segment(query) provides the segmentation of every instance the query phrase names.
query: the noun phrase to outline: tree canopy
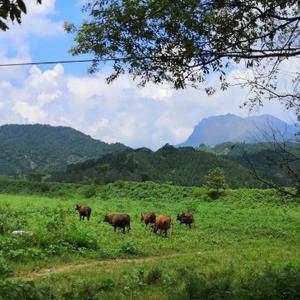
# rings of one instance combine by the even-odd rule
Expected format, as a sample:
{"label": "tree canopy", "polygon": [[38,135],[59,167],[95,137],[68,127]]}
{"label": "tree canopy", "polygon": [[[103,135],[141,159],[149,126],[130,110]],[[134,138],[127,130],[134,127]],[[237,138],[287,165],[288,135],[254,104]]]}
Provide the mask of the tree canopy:
{"label": "tree canopy", "polygon": [[227,188],[227,184],[226,184],[224,172],[222,168],[217,167],[217,168],[210,170],[207,176],[206,177],[206,185],[209,189],[213,189],[217,191],[217,193],[218,193],[220,189],[225,189]]}
{"label": "tree canopy", "polygon": [[[21,22],[22,14],[26,14],[27,10],[25,2],[22,0],[0,0],[0,30],[2,30],[6,31],[10,27],[8,25],[10,21],[16,21],[20,24]],[[37,3],[41,4],[43,0],[36,0]]]}
{"label": "tree canopy", "polygon": [[[131,1],[123,0],[88,0],[85,9],[89,16],[79,27],[66,23],[66,31],[75,33],[75,44],[70,53],[76,55],[89,53],[95,57],[89,72],[98,72],[102,59],[112,59],[114,70],[108,79],[109,83],[123,73],[128,72],[143,85],[150,81],[156,83],[167,82],[177,89],[190,85],[198,87],[207,78],[210,73],[215,72],[219,73],[221,88],[227,88],[226,73],[231,69],[233,64],[245,63],[246,67],[251,68],[256,75],[251,84],[255,89],[272,96],[274,81],[280,63],[286,59],[300,55],[300,0],[162,0],[158,1],[150,0]],[[254,95],[254,103],[259,102],[258,95]],[[207,87],[207,92],[212,93],[215,89]],[[299,93],[295,92],[292,96],[298,96],[300,101]],[[268,89],[259,89],[260,85]],[[284,97],[280,100],[292,100]]]}

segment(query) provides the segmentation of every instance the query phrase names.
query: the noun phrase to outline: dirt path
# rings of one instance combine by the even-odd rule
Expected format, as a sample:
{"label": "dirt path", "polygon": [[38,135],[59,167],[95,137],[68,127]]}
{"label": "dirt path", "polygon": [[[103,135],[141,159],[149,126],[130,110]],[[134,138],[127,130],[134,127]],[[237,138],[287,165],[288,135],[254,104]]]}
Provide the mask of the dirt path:
{"label": "dirt path", "polygon": [[56,266],[52,268],[43,268],[37,271],[23,273],[23,272],[18,273],[12,280],[17,280],[30,281],[36,279],[40,277],[44,277],[64,273],[68,273],[85,268],[94,267],[92,268],[113,265],[138,264],[146,263],[166,259],[179,257],[192,256],[202,254],[199,252],[194,252],[192,253],[182,253],[166,255],[156,256],[150,256],[141,258],[125,259],[120,259],[98,260],[90,261],[86,263],[71,264],[67,264],[59,266]]}

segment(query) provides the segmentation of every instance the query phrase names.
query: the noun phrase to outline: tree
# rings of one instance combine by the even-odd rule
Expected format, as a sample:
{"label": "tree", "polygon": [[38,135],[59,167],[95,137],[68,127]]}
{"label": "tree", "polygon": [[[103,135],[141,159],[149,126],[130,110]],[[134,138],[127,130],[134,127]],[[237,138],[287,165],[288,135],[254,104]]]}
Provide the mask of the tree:
{"label": "tree", "polygon": [[[277,74],[281,64],[288,59],[300,55],[300,0],[162,0],[158,1],[148,0],[133,1],[119,0],[110,1],[106,0],[88,0],[84,9],[90,15],[78,29],[75,25],[66,23],[65,27],[68,32],[76,33],[75,44],[71,51],[73,55],[91,53],[94,57],[94,61],[89,71],[97,72],[103,59],[112,60],[114,71],[108,78],[109,83],[127,70],[142,85],[150,81],[156,83],[166,82],[171,84],[177,89],[190,85],[197,87],[205,81],[210,73],[215,72],[219,74],[221,89],[227,88],[226,73],[233,65],[244,63],[247,68],[251,68],[253,75],[250,80],[243,83],[254,88],[254,95],[248,104],[260,104],[264,95],[274,96]],[[287,100],[286,104],[296,105],[290,98],[280,97],[281,101]],[[206,91],[209,95],[214,92],[215,87],[207,87]],[[259,89],[260,84],[268,89]],[[299,95],[299,91],[293,94]],[[260,93],[255,94],[258,89]]]}
{"label": "tree", "polygon": [[216,190],[217,194],[218,194],[220,189],[226,189],[227,187],[226,180],[225,182],[225,177],[223,169],[219,168],[215,168],[215,169],[210,170],[208,174],[205,179],[206,181],[206,186],[210,189]]}
{"label": "tree", "polygon": [[[24,1],[22,0],[0,0],[0,30],[6,31],[9,27],[8,24],[11,20],[12,22],[16,20],[20,25],[21,21],[22,15],[27,13],[27,9]],[[41,4],[42,0],[36,0],[37,3]]]}
{"label": "tree", "polygon": [[266,166],[262,169],[267,169],[267,165],[269,165],[269,172],[276,172],[276,169],[285,176],[285,181],[290,186],[287,188],[282,184],[276,183],[272,180],[265,178],[261,169],[260,162],[254,159],[255,155],[251,155],[251,153],[247,152],[243,145],[241,145],[240,150],[243,158],[250,170],[252,176],[265,186],[277,190],[279,193],[299,198],[300,196],[300,146],[299,141],[292,143],[286,140],[283,134],[277,129],[271,127],[271,132],[263,132],[263,135],[267,143],[265,143],[263,152],[265,153],[265,157],[262,157],[266,164]]}

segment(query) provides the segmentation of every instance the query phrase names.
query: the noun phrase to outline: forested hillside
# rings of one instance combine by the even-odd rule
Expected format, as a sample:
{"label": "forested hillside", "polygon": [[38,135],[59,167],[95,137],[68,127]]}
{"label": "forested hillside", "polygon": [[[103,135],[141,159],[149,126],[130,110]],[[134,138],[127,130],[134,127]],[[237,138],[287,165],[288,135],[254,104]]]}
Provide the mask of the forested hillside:
{"label": "forested hillside", "polygon": [[92,138],[74,129],[66,127],[55,127],[47,125],[38,125],[5,125],[0,127],[0,174],[5,175],[20,175],[27,174],[33,171],[41,171],[47,173],[65,170],[68,164],[86,160],[86,159],[97,158],[104,154],[118,152],[128,148],[120,143],[112,144],[108,144]]}
{"label": "forested hillside", "polygon": [[177,185],[183,185],[190,186],[203,184],[208,171],[216,167],[220,167],[224,169],[227,180],[231,187],[248,186],[257,186],[257,182],[251,176],[247,168],[243,167],[239,163],[225,159],[214,154],[196,150],[191,147],[177,148],[167,145],[155,152],[145,148],[134,150],[127,150],[115,155],[106,155],[97,160],[90,160],[82,163],[69,166],[66,173],[56,174],[55,179],[66,182],[89,182],[104,183],[113,182],[117,180],[153,181],[158,182],[171,182]]}
{"label": "forested hillside", "polygon": [[[260,177],[273,182],[281,186],[292,186],[296,183],[288,174],[284,164],[282,164],[282,153],[275,152],[270,143],[251,144],[229,143],[225,143],[212,148],[202,145],[199,150],[191,147],[183,147],[177,148],[167,145],[155,152],[146,148],[142,148],[134,150],[130,149],[117,154],[106,155],[96,160],[88,160],[82,163],[70,165],[65,173],[54,174],[53,179],[65,182],[76,182],[74,183],[86,182],[107,183],[119,180],[125,180],[165,182],[171,182],[177,185],[191,186],[195,185],[199,186],[205,183],[205,177],[209,170],[218,167],[224,169],[226,179],[230,187],[260,187],[267,186],[253,177],[253,166]],[[300,153],[299,145],[295,143],[290,143],[288,147],[291,152],[295,154]],[[293,169],[300,173],[300,164],[298,159],[290,164]]]}
{"label": "forested hillside", "polygon": [[299,178],[297,174],[300,174],[300,143],[286,143],[282,144],[278,143],[262,143],[256,144],[226,143],[224,144],[218,145],[212,149],[216,153],[224,158],[232,160],[257,173],[259,177],[275,183],[281,186],[293,186],[299,184]]}

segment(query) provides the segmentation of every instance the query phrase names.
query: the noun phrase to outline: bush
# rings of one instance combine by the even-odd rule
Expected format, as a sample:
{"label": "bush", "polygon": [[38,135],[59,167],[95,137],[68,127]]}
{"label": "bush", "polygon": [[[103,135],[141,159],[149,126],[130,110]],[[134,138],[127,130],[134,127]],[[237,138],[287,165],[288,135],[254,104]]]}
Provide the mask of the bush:
{"label": "bush", "polygon": [[75,226],[76,225],[72,225],[68,230],[64,239],[67,243],[71,245],[77,250],[81,248],[91,249],[94,250],[98,250],[99,248],[96,236],[94,236],[91,232],[86,229],[80,228],[80,229]]}
{"label": "bush", "polygon": [[0,257],[0,278],[2,278],[2,279],[10,276],[14,274],[13,273],[11,269],[9,267],[7,263],[3,257]]}
{"label": "bush", "polygon": [[162,277],[162,271],[160,269],[156,268],[151,270],[150,270],[147,275],[145,279],[145,282],[150,285],[151,284],[156,284],[160,282]]}
{"label": "bush", "polygon": [[81,188],[81,193],[83,197],[87,198],[91,198],[96,196],[97,194],[97,190],[95,185],[88,185]]}
{"label": "bush", "polygon": [[[300,299],[300,268],[298,267],[287,266],[282,269],[276,269],[268,268],[260,272],[254,271],[247,274],[251,274],[245,277],[236,279],[231,268],[223,273],[214,273],[209,276],[199,275],[195,273],[191,273],[185,277],[185,284],[184,293],[178,298],[199,299],[242,299],[246,300],[261,299]],[[173,295],[171,295],[171,299],[173,299]]]}
{"label": "bush", "polygon": [[134,255],[138,253],[137,247],[135,242],[133,240],[129,239],[129,240],[124,241],[121,246],[121,252],[125,253],[126,254],[130,254]]}
{"label": "bush", "polygon": [[99,284],[97,290],[101,291],[105,291],[112,290],[115,285],[115,284],[114,280],[110,278],[105,278],[107,279],[103,279]]}
{"label": "bush", "polygon": [[27,283],[22,282],[16,283],[9,282],[5,282],[0,284],[0,300],[14,300],[18,299],[27,300],[54,300],[55,298],[54,294],[51,292],[50,288],[46,287],[39,287],[41,288],[36,287],[34,283],[31,282]]}
{"label": "bush", "polygon": [[45,258],[45,255],[41,249],[37,248],[20,248],[22,249],[11,250],[6,254],[9,259],[13,259],[15,261],[22,261],[34,259],[41,259]]}

